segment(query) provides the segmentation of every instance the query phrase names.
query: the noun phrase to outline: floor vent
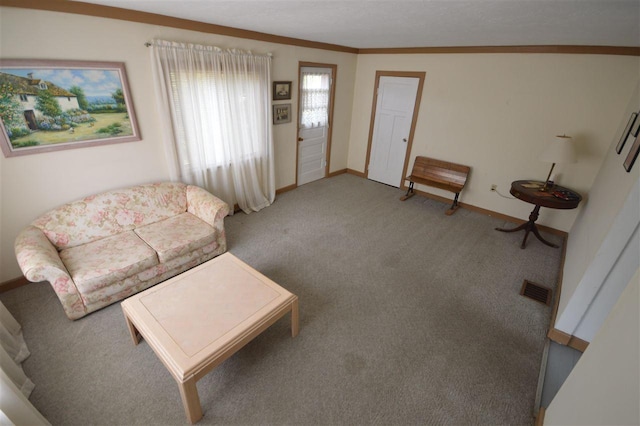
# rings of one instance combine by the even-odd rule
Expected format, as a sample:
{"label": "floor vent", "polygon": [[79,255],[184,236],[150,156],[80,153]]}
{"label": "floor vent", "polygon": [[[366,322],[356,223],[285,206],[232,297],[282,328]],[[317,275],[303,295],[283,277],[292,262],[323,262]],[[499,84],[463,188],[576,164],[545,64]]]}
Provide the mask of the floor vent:
{"label": "floor vent", "polygon": [[549,306],[551,305],[552,295],[552,290],[539,284],[524,280],[520,293],[522,295]]}

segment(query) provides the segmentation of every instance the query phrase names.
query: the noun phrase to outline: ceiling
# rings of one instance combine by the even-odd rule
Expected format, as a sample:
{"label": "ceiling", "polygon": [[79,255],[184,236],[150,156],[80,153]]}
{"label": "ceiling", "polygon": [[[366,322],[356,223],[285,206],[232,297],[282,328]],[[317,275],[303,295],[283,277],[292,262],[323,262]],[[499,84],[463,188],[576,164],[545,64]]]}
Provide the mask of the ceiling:
{"label": "ceiling", "polygon": [[84,2],[135,10],[276,35],[361,49],[370,48],[478,46],[558,45],[610,46],[640,47],[640,0],[342,0],[81,0]]}

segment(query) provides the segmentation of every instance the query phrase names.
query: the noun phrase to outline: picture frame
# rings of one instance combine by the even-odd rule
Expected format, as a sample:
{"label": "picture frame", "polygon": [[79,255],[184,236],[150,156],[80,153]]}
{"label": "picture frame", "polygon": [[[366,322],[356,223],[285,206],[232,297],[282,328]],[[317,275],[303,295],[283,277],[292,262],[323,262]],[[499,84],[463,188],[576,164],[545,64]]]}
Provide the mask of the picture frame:
{"label": "picture frame", "polygon": [[124,64],[119,62],[13,59],[0,59],[0,147],[5,157],[9,157],[141,140]]}
{"label": "picture frame", "polygon": [[[633,112],[630,117],[628,122],[616,147],[616,154],[620,154],[625,144],[628,137],[631,133],[633,127],[636,121],[640,124],[640,120],[637,120],[638,115],[636,112]],[[632,136],[637,136],[636,134]]]}
{"label": "picture frame", "polygon": [[291,89],[292,81],[273,81],[273,100],[291,100]]}
{"label": "picture frame", "polygon": [[280,124],[287,123],[291,122],[291,104],[273,104],[273,124]]}
{"label": "picture frame", "polygon": [[623,164],[624,169],[628,172],[630,172],[637,158],[640,151],[640,135],[637,135],[633,144]]}
{"label": "picture frame", "polygon": [[636,118],[635,122],[632,127],[630,131],[630,134],[633,134],[633,136],[638,136],[640,133],[640,119],[638,119]]}

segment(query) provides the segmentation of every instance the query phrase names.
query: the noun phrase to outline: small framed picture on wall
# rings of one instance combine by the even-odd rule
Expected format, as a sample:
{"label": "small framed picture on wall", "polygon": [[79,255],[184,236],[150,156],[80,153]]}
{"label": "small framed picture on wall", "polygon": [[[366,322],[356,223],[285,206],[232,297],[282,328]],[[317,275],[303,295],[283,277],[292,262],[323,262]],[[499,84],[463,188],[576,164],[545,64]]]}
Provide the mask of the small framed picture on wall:
{"label": "small framed picture on wall", "polygon": [[280,124],[287,123],[291,122],[291,104],[277,104],[273,106],[273,124]]}
{"label": "small framed picture on wall", "polygon": [[627,172],[630,172],[637,158],[640,151],[640,135],[637,135],[633,144],[623,164],[624,167]]}
{"label": "small framed picture on wall", "polygon": [[291,99],[291,87],[292,81],[273,81],[273,100],[287,100]]}
{"label": "small framed picture on wall", "polygon": [[637,134],[632,134],[632,130],[635,126],[634,125],[637,121],[640,125],[640,120],[637,119],[638,115],[636,112],[632,113],[626,126],[618,143],[616,147],[616,154],[620,154],[626,142],[628,137],[634,138]]}
{"label": "small framed picture on wall", "polygon": [[636,118],[634,123],[631,128],[630,133],[634,135],[634,136],[638,136],[640,133],[640,119],[637,118],[637,114],[636,113]]}

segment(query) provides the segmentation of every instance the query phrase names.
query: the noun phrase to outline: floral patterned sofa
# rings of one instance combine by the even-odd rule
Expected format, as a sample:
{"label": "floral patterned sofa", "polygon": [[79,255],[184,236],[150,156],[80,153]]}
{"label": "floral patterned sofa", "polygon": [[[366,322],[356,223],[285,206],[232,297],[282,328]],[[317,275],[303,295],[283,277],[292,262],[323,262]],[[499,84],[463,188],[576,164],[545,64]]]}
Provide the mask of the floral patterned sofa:
{"label": "floral patterned sofa", "polygon": [[15,250],[18,262],[25,277],[32,282],[49,281],[61,302],[69,319],[78,319],[98,309],[125,298],[225,252],[226,242],[223,219],[229,212],[228,205],[200,187],[178,183],[165,182],[137,186],[103,193],[66,204],[41,216],[19,234],[15,242]]}

